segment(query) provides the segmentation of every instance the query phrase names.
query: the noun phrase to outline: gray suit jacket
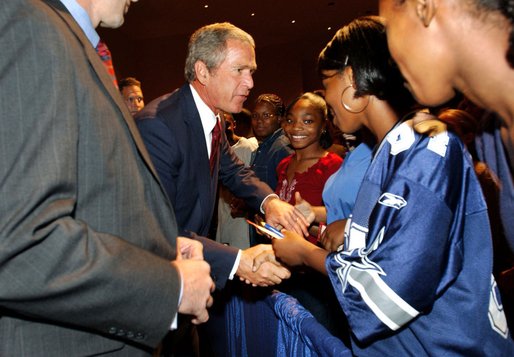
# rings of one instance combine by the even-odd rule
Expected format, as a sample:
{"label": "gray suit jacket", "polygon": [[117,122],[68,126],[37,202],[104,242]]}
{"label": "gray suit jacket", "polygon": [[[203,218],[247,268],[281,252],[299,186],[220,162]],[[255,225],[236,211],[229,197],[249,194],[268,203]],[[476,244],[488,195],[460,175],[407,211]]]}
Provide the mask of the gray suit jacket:
{"label": "gray suit jacket", "polygon": [[127,108],[95,51],[71,16],[57,0],[1,0],[0,6],[0,156],[0,356],[78,356],[110,353],[128,356],[147,354],[165,335],[177,310],[180,287],[179,273],[168,262],[175,257],[176,224],[172,210]]}

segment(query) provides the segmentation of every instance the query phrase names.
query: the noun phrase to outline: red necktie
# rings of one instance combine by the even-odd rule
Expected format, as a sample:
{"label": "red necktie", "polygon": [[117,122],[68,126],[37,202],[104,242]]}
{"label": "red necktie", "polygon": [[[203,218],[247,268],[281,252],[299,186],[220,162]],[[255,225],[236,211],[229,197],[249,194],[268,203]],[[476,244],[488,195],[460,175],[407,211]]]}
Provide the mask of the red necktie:
{"label": "red necktie", "polygon": [[213,174],[219,152],[219,147],[221,136],[221,126],[218,114],[216,117],[216,123],[212,131],[211,151],[210,156],[210,170],[212,176]]}
{"label": "red necktie", "polygon": [[112,61],[111,53],[105,43],[101,41],[99,41],[98,46],[97,44],[96,50],[108,72],[111,77],[116,88],[118,88],[118,86]]}

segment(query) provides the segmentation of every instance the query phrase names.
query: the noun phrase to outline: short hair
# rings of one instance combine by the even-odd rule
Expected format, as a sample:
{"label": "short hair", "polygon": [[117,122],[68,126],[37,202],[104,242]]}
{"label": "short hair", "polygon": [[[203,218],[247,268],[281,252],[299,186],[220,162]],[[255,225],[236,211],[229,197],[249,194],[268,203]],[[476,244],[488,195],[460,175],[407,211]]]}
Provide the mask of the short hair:
{"label": "short hair", "polygon": [[[319,94],[311,92],[306,92],[295,98],[288,106],[287,105],[286,114],[290,112],[293,106],[300,100],[304,99],[309,101],[312,105],[319,113],[323,122],[328,121],[328,113],[327,104],[324,98]],[[319,142],[322,148],[325,149],[329,148],[332,144],[333,140],[327,128],[325,128],[320,137]]]}
{"label": "short hair", "polygon": [[255,101],[255,105],[256,105],[261,102],[264,102],[270,104],[274,109],[274,114],[280,117],[283,117],[285,113],[285,106],[283,100],[278,95],[274,94],[266,93],[267,94],[262,94],[258,96],[258,97]]}
{"label": "short hair", "polygon": [[141,82],[136,79],[137,78],[131,77],[127,77],[122,79],[118,82],[118,84],[120,92],[122,91],[124,87],[133,86],[139,86],[137,87],[141,88]]}
{"label": "short hair", "polygon": [[355,97],[361,97],[365,95],[372,95],[387,102],[398,114],[402,115],[411,110],[415,103],[414,99],[404,85],[405,81],[396,65],[392,59],[388,49],[384,23],[382,18],[375,16],[366,16],[355,19],[347,25],[338,30],[332,39],[321,52],[318,59],[318,70],[320,74],[327,70],[336,70],[342,73],[347,66],[352,67],[355,84]]}
{"label": "short hair", "polygon": [[205,64],[209,71],[215,69],[222,63],[226,56],[226,42],[230,39],[236,40],[250,44],[255,49],[255,43],[251,35],[228,22],[223,23],[216,23],[202,27],[194,32],[189,41],[188,48],[188,52],[185,65],[185,77],[188,82],[193,82],[196,78],[194,66],[197,61],[201,61]]}

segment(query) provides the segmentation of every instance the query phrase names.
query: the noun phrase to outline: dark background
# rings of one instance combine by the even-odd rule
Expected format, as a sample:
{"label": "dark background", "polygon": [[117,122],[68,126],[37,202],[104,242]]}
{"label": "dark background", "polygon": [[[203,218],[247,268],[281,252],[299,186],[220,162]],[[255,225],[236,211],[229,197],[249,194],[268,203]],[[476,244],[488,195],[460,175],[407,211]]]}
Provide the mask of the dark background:
{"label": "dark background", "polygon": [[118,79],[129,76],[135,77],[142,82],[144,96],[147,103],[153,99],[182,85],[185,81],[183,72],[189,36],[198,28],[209,23],[228,21],[250,33],[256,41],[256,53],[258,69],[254,76],[255,86],[245,107],[252,109],[254,98],[263,93],[277,93],[288,103],[302,92],[321,88],[321,83],[316,72],[316,60],[319,53],[339,28],[358,16],[377,14],[377,0],[256,0],[252,1],[244,0],[141,0],[136,3],[132,3],[123,26],[117,30],[99,29],[100,35],[110,48]]}

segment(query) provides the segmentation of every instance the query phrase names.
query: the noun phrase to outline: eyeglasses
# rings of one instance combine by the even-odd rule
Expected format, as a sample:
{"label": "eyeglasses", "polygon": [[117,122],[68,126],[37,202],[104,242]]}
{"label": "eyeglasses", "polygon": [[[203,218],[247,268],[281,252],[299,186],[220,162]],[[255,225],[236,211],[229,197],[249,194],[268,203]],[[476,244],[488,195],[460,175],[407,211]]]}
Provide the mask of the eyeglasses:
{"label": "eyeglasses", "polygon": [[266,120],[275,117],[275,114],[271,113],[264,113],[261,115],[257,113],[252,113],[251,118],[254,120],[258,120],[259,118],[263,118],[261,119]]}

